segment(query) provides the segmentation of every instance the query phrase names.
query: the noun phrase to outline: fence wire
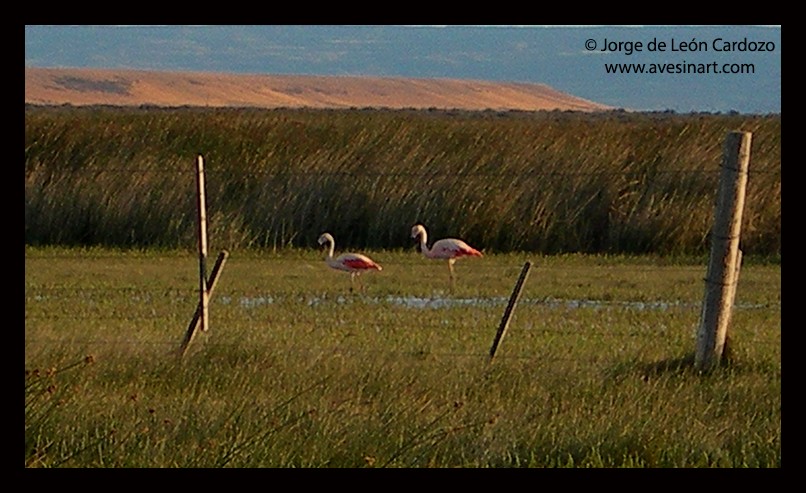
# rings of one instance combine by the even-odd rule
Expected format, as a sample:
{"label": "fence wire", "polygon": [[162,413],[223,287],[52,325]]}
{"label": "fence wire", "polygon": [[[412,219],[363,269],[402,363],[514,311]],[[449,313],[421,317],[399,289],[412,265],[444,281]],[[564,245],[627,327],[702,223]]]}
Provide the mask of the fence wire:
{"label": "fence wire", "polygon": [[[312,176],[358,178],[496,178],[504,177],[517,178],[605,176],[640,177],[659,175],[719,175],[720,169],[716,168],[707,170],[701,169],[674,169],[623,171],[538,171],[498,172],[494,171],[484,172],[479,171],[465,172],[408,172],[396,171],[392,172],[374,171],[328,171],[318,170],[312,171],[238,170],[239,175],[282,177]],[[108,172],[132,174],[147,173],[184,174],[189,173],[195,175],[196,167],[180,168],[148,168],[102,167],[87,166],[74,168],[59,169],[59,173],[101,173]],[[230,177],[232,171],[206,166],[205,175]],[[780,168],[754,169],[750,168],[748,175],[780,174]]]}

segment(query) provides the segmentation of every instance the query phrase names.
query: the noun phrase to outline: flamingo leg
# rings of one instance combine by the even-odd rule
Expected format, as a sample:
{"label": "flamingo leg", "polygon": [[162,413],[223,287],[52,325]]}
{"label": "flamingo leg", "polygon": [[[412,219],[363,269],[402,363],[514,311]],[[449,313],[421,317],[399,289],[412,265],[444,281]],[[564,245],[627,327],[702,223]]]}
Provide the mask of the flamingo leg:
{"label": "flamingo leg", "polygon": [[452,258],[448,260],[448,264],[450,273],[451,286],[451,290],[453,293],[455,286],[455,276],[454,265],[455,259]]}
{"label": "flamingo leg", "polygon": [[360,272],[356,271],[357,272],[351,272],[351,282],[350,293],[353,293],[355,290],[357,284],[357,290],[361,292],[366,291],[360,277]]}

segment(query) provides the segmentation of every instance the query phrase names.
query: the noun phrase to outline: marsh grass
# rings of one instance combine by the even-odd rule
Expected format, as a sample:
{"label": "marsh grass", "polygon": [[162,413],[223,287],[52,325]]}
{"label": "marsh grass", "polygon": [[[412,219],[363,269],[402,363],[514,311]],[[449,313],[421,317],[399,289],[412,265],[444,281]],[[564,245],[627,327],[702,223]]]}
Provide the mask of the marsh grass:
{"label": "marsh grass", "polygon": [[[490,255],[457,264],[458,288],[449,294],[447,267],[409,251],[370,251],[386,268],[365,280],[366,293],[349,294],[349,277],[326,268],[321,251],[303,249],[280,252],[233,251],[212,301],[210,333],[200,334],[181,363],[175,354],[195,307],[196,257],[185,251],[121,251],[101,249],[26,248],[25,363],[25,466],[34,467],[781,467],[781,368],[780,265],[745,259],[731,330],[731,360],[712,374],[698,375],[691,366],[706,261],[676,262],[640,257]],[[487,354],[510,292],[526,258],[534,263],[520,303],[496,358],[490,364]]]}
{"label": "marsh grass", "polygon": [[52,245],[180,248],[195,241],[195,158],[200,153],[206,158],[208,232],[224,249],[312,247],[321,232],[330,231],[341,246],[378,249],[402,248],[409,245],[408,230],[416,221],[425,223],[433,235],[460,236],[488,252],[532,251],[549,254],[565,252],[700,255],[707,251],[724,141],[729,131],[740,130],[754,133],[742,244],[746,254],[780,255],[781,186],[781,115],[685,115],[613,113],[396,111],[372,110],[319,110],[58,108],[27,107],[25,114],[25,244]]}

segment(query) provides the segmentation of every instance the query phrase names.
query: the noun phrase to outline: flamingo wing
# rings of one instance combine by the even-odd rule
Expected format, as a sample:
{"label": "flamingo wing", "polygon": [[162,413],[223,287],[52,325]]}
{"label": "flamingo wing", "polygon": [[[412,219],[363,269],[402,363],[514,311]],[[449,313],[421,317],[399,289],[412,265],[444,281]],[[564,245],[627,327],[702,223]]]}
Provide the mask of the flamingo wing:
{"label": "flamingo wing", "polygon": [[444,239],[436,242],[433,246],[431,250],[433,256],[439,258],[456,258],[466,256],[475,256],[479,257],[483,254],[460,239]]}
{"label": "flamingo wing", "polygon": [[360,254],[349,253],[341,255],[337,258],[337,262],[346,270],[351,271],[360,271],[372,269],[382,270],[382,267],[367,256]]}

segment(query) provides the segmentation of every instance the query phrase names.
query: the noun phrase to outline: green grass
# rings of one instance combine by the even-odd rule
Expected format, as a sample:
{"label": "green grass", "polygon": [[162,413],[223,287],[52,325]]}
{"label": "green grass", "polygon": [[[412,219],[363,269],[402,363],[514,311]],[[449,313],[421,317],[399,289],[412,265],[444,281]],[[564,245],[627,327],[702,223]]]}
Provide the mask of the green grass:
{"label": "green grass", "polygon": [[[413,248],[366,251],[385,268],[364,277],[365,293],[349,294],[349,276],[326,267],[321,252],[310,248],[278,251],[232,250],[211,303],[211,332],[198,334],[181,364],[176,353],[197,303],[198,260],[192,251],[26,248],[25,273],[25,467],[781,467],[781,265],[748,256],[743,266],[731,326],[731,360],[712,373],[700,375],[691,366],[703,294],[706,258],[501,254],[457,262],[457,289],[450,293],[447,265],[421,257]],[[526,259],[533,263],[520,303],[493,363],[487,355],[511,290]]]}

